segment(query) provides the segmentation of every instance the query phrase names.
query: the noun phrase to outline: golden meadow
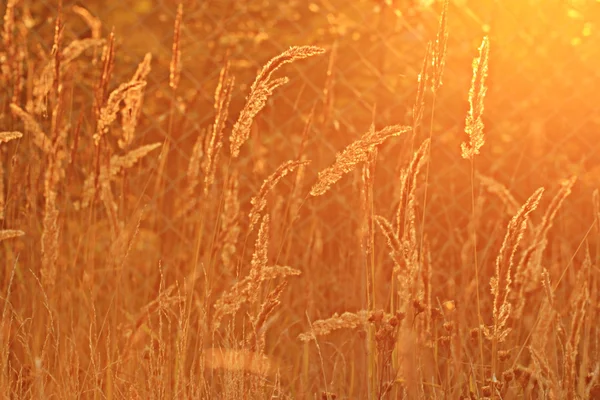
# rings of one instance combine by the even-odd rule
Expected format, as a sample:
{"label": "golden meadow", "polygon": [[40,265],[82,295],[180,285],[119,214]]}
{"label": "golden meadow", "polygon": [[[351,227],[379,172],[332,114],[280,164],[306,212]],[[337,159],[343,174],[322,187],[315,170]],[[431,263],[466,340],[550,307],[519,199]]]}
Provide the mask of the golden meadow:
{"label": "golden meadow", "polygon": [[[450,22],[463,2],[422,2],[434,23],[430,36],[420,45],[411,94],[402,111],[382,114],[382,102],[366,102],[368,120],[347,133],[337,119],[346,112],[336,96],[343,79],[334,72],[345,55],[338,43],[285,46],[255,68],[250,78],[231,51],[207,68],[189,62],[190,30],[198,26],[196,1],[175,2],[161,18],[172,34],[165,54],[139,53],[88,8],[60,1],[46,9],[37,2],[8,0],[4,6],[0,54],[0,258],[1,262],[0,391],[5,398],[181,399],[409,399],[418,398],[569,399],[600,398],[600,349],[597,248],[600,243],[600,198],[592,174],[581,165],[533,170],[527,190],[506,178],[510,165],[485,161],[498,156],[498,141],[488,133],[488,91],[494,83],[494,25],[485,28],[475,43],[467,42],[472,63],[452,63]],[[443,127],[448,82],[465,82],[459,128]],[[317,102],[295,84],[310,61],[319,71]],[[442,171],[461,164],[461,196]],[[404,18],[402,5],[382,2],[376,10],[395,18]],[[280,109],[294,124],[275,127],[264,122]],[[323,1],[297,6],[316,14],[327,12]],[[213,77],[205,84],[192,84],[189,72]],[[447,210],[448,199],[456,200],[465,218]],[[334,150],[322,145],[322,137],[337,138]],[[293,86],[297,89],[286,105],[279,99]],[[149,2],[139,1],[132,10],[143,15]],[[569,19],[586,18],[582,11],[567,9]],[[86,33],[77,38],[68,28],[83,25]],[[525,161],[539,161],[539,147]],[[452,155],[438,156],[440,145]],[[163,134],[146,129],[155,123]]]}

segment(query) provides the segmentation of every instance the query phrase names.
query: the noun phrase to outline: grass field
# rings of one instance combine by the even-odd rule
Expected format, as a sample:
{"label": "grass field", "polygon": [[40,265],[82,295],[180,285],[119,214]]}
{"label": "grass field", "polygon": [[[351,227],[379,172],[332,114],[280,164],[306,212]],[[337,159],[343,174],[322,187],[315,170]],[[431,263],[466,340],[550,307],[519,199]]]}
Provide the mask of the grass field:
{"label": "grass field", "polygon": [[[348,57],[337,44],[292,46],[275,53],[249,77],[239,58],[225,54],[216,68],[202,66],[211,83],[194,86],[187,72],[197,69],[185,55],[191,47],[183,28],[192,24],[191,1],[173,4],[167,60],[151,52],[140,54],[135,37],[121,38],[85,7],[58,2],[52,15],[44,15],[33,1],[7,0],[2,25],[0,62],[0,394],[11,399],[600,399],[600,267],[600,198],[593,170],[561,162],[564,154],[549,145],[553,138],[541,138],[528,156],[501,159],[498,154],[530,142],[489,135],[487,97],[494,84],[494,36],[481,35],[469,51],[473,62],[458,74],[448,44],[454,2],[440,2],[432,35],[423,44],[410,102],[400,113],[375,102],[364,107],[371,123],[354,126],[349,134],[339,115],[358,120],[335,95],[342,80],[333,68]],[[447,120],[444,107],[464,99],[449,100],[445,82],[465,81],[465,110],[458,129],[441,129],[438,120]],[[316,101],[295,79],[310,62],[320,94]],[[526,185],[503,178],[522,170],[523,165],[532,167]],[[73,38],[69,26],[85,25],[87,35]],[[139,1],[134,11],[143,15],[147,2]],[[305,12],[320,13],[315,1]],[[507,126],[493,119],[495,132]],[[532,110],[531,127],[539,126]],[[268,122],[290,120],[280,127]],[[294,96],[281,97],[291,86]],[[461,173],[445,174],[457,165]]]}

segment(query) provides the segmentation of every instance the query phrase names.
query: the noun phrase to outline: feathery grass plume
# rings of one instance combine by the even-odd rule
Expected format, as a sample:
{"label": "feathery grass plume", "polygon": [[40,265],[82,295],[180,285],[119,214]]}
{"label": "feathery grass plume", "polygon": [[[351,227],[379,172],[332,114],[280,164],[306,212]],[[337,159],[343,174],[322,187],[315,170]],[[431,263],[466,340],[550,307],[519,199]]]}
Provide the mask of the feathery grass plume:
{"label": "feathery grass plume", "polygon": [[206,156],[203,162],[204,182],[204,195],[207,196],[210,188],[213,183],[220,150],[222,148],[223,132],[228,116],[229,107],[234,83],[234,77],[230,76],[230,64],[228,60],[220,73],[219,80],[214,97],[215,118],[206,148]]}
{"label": "feathery grass plume", "polygon": [[543,254],[546,248],[548,240],[547,235],[553,224],[555,218],[564,201],[571,193],[573,187],[578,178],[574,176],[561,182],[561,188],[553,198],[544,215],[540,224],[537,228],[532,244],[527,250],[517,268],[515,279],[516,283],[524,291],[519,297],[524,301],[524,294],[538,287],[540,280],[541,268],[543,264]]}
{"label": "feathery grass plume", "polygon": [[221,231],[223,236],[219,243],[222,243],[221,260],[226,271],[232,273],[234,264],[232,259],[236,251],[237,242],[241,231],[239,221],[240,204],[239,197],[239,173],[235,169],[230,175],[227,180],[224,197],[223,206],[223,211],[221,217]]}
{"label": "feathery grass plume", "polygon": [[130,92],[134,91],[138,92],[146,86],[146,82],[142,81],[131,81],[121,85],[111,93],[105,106],[100,111],[100,115],[97,124],[97,133],[93,135],[95,145],[98,146],[103,135],[107,133],[110,126],[116,119],[120,103],[127,97],[132,96]]}
{"label": "feathery grass plume", "polygon": [[181,0],[178,5],[174,27],[174,32],[172,48],[172,56],[170,64],[169,86],[174,90],[177,89],[180,80],[181,70],[181,26],[183,15],[183,3]]}
{"label": "feathery grass plume", "polygon": [[89,38],[87,39],[74,40],[60,51],[60,58],[57,52],[55,57],[51,58],[45,66],[39,76],[34,80],[33,89],[33,96],[34,100],[33,107],[33,113],[38,114],[47,113],[47,97],[57,77],[57,73],[63,73],[73,61],[90,48],[97,48],[105,44],[105,40],[98,38]]}
{"label": "feathery grass plume", "polygon": [[250,350],[263,353],[265,349],[266,333],[269,326],[269,319],[276,308],[280,306],[281,303],[280,298],[283,291],[287,286],[287,281],[283,281],[272,290],[267,296],[263,302],[256,316],[251,316],[251,324],[253,329],[246,341]]}
{"label": "feathery grass plume", "polygon": [[547,238],[547,235],[553,224],[555,218],[565,199],[570,195],[577,180],[577,176],[572,176],[572,177],[561,182],[561,188],[552,200],[544,216],[536,234],[536,242],[540,243]]}
{"label": "feathery grass plume", "polygon": [[398,136],[411,130],[411,127],[398,125],[392,125],[377,131],[369,131],[360,138],[345,148],[342,152],[337,154],[335,164],[318,173],[318,180],[312,187],[310,192],[311,196],[318,196],[322,195],[328,191],[332,185],[336,183],[341,177],[354,169],[357,164],[367,161],[369,153],[388,138]]}
{"label": "feathery grass plume", "polygon": [[479,57],[475,58],[473,62],[473,73],[470,91],[469,92],[469,100],[470,108],[466,120],[465,131],[469,138],[469,143],[461,143],[462,157],[466,159],[472,159],[474,155],[478,154],[485,141],[483,132],[484,126],[482,118],[484,107],[484,99],[487,89],[485,82],[488,72],[489,44],[489,39],[485,36],[479,49]]}
{"label": "feathery grass plume", "polygon": [[571,400],[578,398],[576,378],[577,369],[577,365],[576,361],[578,353],[582,327],[589,303],[590,297],[587,286],[584,285],[583,289],[573,305],[571,327],[569,336],[564,349],[565,355],[564,360],[562,385],[564,398]]}
{"label": "feathery grass plume", "polygon": [[508,296],[511,290],[511,285],[512,281],[511,276],[514,258],[527,226],[528,215],[538,207],[544,188],[539,188],[525,203],[510,221],[507,230],[504,240],[496,260],[495,275],[490,281],[491,291],[494,297],[493,308],[493,327],[491,331],[485,326],[484,332],[489,339],[494,340],[499,343],[504,341],[511,329],[505,327],[511,312],[512,305],[510,304]]}
{"label": "feathery grass plume", "polygon": [[108,41],[104,43],[101,59],[103,65],[102,68],[102,72],[95,89],[95,109],[97,120],[100,116],[100,111],[107,99],[110,81],[114,67],[115,51],[115,40],[114,27],[109,36]]}
{"label": "feathery grass plume", "polygon": [[258,192],[251,200],[252,207],[249,216],[249,225],[248,232],[251,232],[253,228],[258,222],[261,213],[267,205],[267,195],[272,191],[279,181],[289,173],[293,171],[298,167],[308,165],[311,161],[288,160],[279,166],[274,173],[265,179]]}
{"label": "feathery grass plume", "polygon": [[0,241],[23,236],[25,235],[25,232],[24,232],[20,230],[0,230]]}
{"label": "feathery grass plume", "polygon": [[394,264],[394,273],[402,273],[406,267],[402,242],[397,236],[392,224],[384,217],[380,216],[375,216],[374,218],[379,227],[386,238],[391,257]]}
{"label": "feathery grass plume", "polygon": [[[270,222],[270,218],[268,214],[263,217],[256,241],[255,247],[250,266],[249,276],[251,280],[251,284],[253,284],[255,289],[258,289],[260,282],[260,278],[262,270],[267,267],[268,263],[269,236]],[[256,303],[258,296],[258,290],[254,290],[250,294],[249,303]]]}
{"label": "feathery grass plume", "polygon": [[[125,149],[130,146],[133,141],[135,132],[140,114],[144,96],[144,86],[127,91],[123,99],[124,106],[121,111],[122,124],[123,128],[122,138],[118,140],[118,144],[121,149]],[[130,82],[146,82],[147,77],[151,69],[151,63],[152,57],[151,53],[147,53],[142,61],[139,65]]]}
{"label": "feathery grass plume", "polygon": [[322,336],[327,335],[334,331],[342,329],[353,329],[368,325],[369,319],[374,313],[370,311],[362,310],[357,312],[345,312],[340,315],[336,313],[334,315],[327,319],[320,320],[313,322],[311,331],[299,335],[298,338],[300,341],[307,342],[312,340],[316,340],[316,336]]}
{"label": "feathery grass plume", "polygon": [[447,18],[448,0],[445,0],[443,6],[442,12],[434,46],[432,46],[431,62],[432,66],[432,76],[431,83],[432,92],[436,93],[442,84],[442,77],[446,59],[448,35],[447,22]]}
{"label": "feathery grass plume", "polygon": [[20,132],[16,131],[7,131],[3,132],[0,132],[0,144],[5,143],[6,143],[15,139],[21,138],[24,135]]}
{"label": "feathery grass plume", "polygon": [[[130,168],[152,151],[162,145],[161,143],[155,143],[153,144],[145,145],[130,151],[125,156],[113,155],[111,158],[108,166],[102,166],[100,170],[99,181],[100,186],[108,185],[123,169]],[[83,207],[87,207],[94,195],[96,190],[95,186],[96,178],[95,176],[88,176],[84,182],[82,205]]]}
{"label": "feathery grass plume", "polygon": [[88,26],[90,28],[91,32],[92,39],[101,39],[101,33],[102,23],[98,18],[94,16],[85,8],[77,5],[73,5],[71,9],[76,14],[80,16]]}
{"label": "feathery grass plume", "polygon": [[421,124],[424,112],[425,104],[425,94],[430,78],[429,74],[430,72],[430,58],[432,50],[432,43],[428,41],[425,57],[424,57],[420,73],[418,75],[418,82],[415,102],[412,109],[413,127],[413,136],[416,130]]}
{"label": "feathery grass plume", "polygon": [[33,141],[44,153],[48,154],[52,152],[52,145],[51,141],[48,137],[44,132],[33,116],[15,104],[10,104],[10,108],[12,112],[16,115],[23,121],[26,133],[31,133],[33,136]]}
{"label": "feathery grass plume", "polygon": [[288,82],[288,77],[271,80],[272,76],[282,65],[324,53],[324,49],[313,46],[294,46],[270,60],[260,71],[251,87],[250,93],[246,103],[240,114],[238,119],[234,125],[230,138],[230,151],[233,158],[238,158],[242,146],[249,137],[252,124],[255,117],[266,105],[268,99],[276,88]]}

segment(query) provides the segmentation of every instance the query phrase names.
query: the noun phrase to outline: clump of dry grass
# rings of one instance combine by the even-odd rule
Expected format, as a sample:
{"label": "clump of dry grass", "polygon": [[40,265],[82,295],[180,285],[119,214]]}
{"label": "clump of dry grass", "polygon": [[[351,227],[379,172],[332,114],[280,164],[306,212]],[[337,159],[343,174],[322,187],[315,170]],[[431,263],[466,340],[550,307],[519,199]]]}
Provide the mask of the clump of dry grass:
{"label": "clump of dry grass", "polygon": [[[308,134],[328,135],[331,127],[340,130],[334,100],[338,62],[346,59],[346,47],[333,44],[322,93],[305,120],[289,121],[305,128],[298,145],[290,151],[270,131],[251,136],[262,148],[244,160],[240,153],[255,120],[275,90],[289,80],[274,75],[283,65],[325,52],[317,46],[293,47],[270,61],[258,72],[245,103],[236,100],[234,75],[244,78],[236,52],[226,55],[207,111],[198,106],[206,88],[182,87],[182,26],[188,19],[188,3],[178,2],[168,79],[158,79],[148,52],[132,75],[122,79],[121,66],[129,49],[114,31],[102,38],[102,22],[81,6],[70,8],[89,28],[90,39],[64,40],[72,33],[60,3],[52,32],[38,44],[29,30],[37,20],[35,3],[9,0],[3,20],[0,77],[7,100],[0,114],[0,259],[4,261],[0,331],[0,391],[14,398],[221,398],[226,399],[321,398],[596,398],[599,389],[598,340],[599,291],[597,270],[600,199],[597,190],[592,200],[596,229],[590,228],[577,247],[572,246],[569,215],[558,214],[575,188],[576,177],[564,180],[539,223],[530,217],[541,201],[542,188],[523,203],[519,199],[522,178],[505,185],[475,169],[474,160],[484,142],[482,117],[490,43],[485,38],[474,63],[462,156],[471,160],[473,211],[468,219],[439,201],[439,187],[420,173],[431,160],[432,145],[444,147],[433,135],[436,92],[441,91],[448,43],[448,1],[444,1],[437,34],[429,44],[418,79],[411,126],[392,125],[377,131],[380,116],[374,113],[370,130],[339,153],[331,165],[320,172],[307,196],[305,181],[312,178],[308,160],[326,157],[327,148],[315,148]],[[148,114],[150,135],[163,130],[170,135],[159,160],[150,156],[162,143],[148,143],[138,130],[143,109]],[[358,167],[355,183],[337,194],[334,185]],[[430,138],[415,146],[424,117],[431,115]],[[380,145],[411,130],[404,150]],[[461,186],[449,172],[450,190],[462,206]],[[179,149],[191,154],[186,171],[180,171]],[[186,149],[188,128],[200,133],[191,149]],[[479,295],[479,280],[491,282],[491,293]],[[497,235],[507,212],[513,216],[504,235]],[[295,172],[293,187],[281,188],[280,180]],[[404,168],[391,178],[385,169],[391,162]],[[301,90],[293,109],[303,110],[305,93]],[[222,154],[226,134],[230,139],[230,156]],[[269,175],[264,167],[287,159]],[[498,197],[503,209],[495,210],[489,199]],[[487,261],[498,245],[494,267]],[[229,116],[242,109],[232,128]],[[428,111],[427,89],[435,97]],[[328,199],[305,200],[329,193]],[[254,239],[253,253],[245,248]],[[477,310],[472,298],[477,287]],[[172,104],[164,114],[164,100]],[[483,346],[482,335],[492,344]]]}
{"label": "clump of dry grass", "polygon": [[268,259],[269,233],[269,218],[266,214],[262,220],[256,241],[255,249],[250,266],[250,270],[247,276],[238,282],[220,297],[215,304],[215,312],[213,316],[213,330],[220,327],[222,319],[227,316],[234,316],[243,304],[255,304],[258,300],[258,291],[262,282],[274,280],[278,277],[285,277],[293,275],[299,275],[301,271],[285,266],[268,266]]}

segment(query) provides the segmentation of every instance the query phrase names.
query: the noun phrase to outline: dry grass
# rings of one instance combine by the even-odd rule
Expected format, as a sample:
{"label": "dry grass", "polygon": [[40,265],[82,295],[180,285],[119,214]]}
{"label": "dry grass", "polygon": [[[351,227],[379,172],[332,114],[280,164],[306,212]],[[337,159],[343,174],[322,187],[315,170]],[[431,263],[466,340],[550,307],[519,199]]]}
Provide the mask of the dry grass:
{"label": "dry grass", "polygon": [[[449,2],[444,2],[437,35],[427,47],[408,119],[382,128],[374,106],[371,127],[335,155],[314,148],[315,139],[332,134],[336,111],[334,66],[341,54],[335,44],[327,59],[321,46],[295,46],[270,59],[259,71],[244,102],[234,61],[225,58],[210,93],[210,122],[193,112],[198,105],[184,95],[191,66],[185,61],[186,2],[180,2],[173,14],[173,43],[162,79],[153,53],[131,62],[135,74],[123,77],[118,34],[102,32],[104,24],[87,9],[76,5],[67,13],[59,7],[52,36],[44,38],[53,53],[36,53],[20,1],[8,1],[3,20],[0,77],[0,254],[3,272],[0,276],[0,392],[8,399],[161,399],[165,398],[246,399],[589,398],[600,397],[599,295],[600,195],[590,198],[595,214],[583,232],[565,232],[570,196],[578,191],[578,178],[554,179],[558,187],[539,188],[526,200],[492,172],[477,169],[474,155],[486,152],[483,116],[488,70],[494,65],[489,40],[484,38],[473,66],[466,125],[467,140],[454,156],[470,159],[472,211],[468,221],[453,219],[435,199],[440,188],[433,183],[434,148],[441,140],[434,130],[435,95],[441,91],[447,54]],[[324,67],[323,99],[298,124],[304,131],[264,132],[275,90],[291,80],[272,76],[292,62],[300,71],[309,57]],[[72,17],[89,26],[91,37],[67,41],[64,29]],[[283,145],[267,149],[270,135],[293,135],[294,151]],[[142,135],[149,118],[168,134],[165,140]],[[182,158],[173,139],[188,129],[193,139]],[[160,95],[174,95],[165,114],[152,89],[158,81]],[[582,236],[578,248],[569,247],[562,235]],[[423,119],[431,114],[430,130],[422,133]],[[392,178],[382,172],[401,166]],[[542,193],[555,193],[546,205]],[[436,230],[448,222],[444,237]],[[253,170],[252,161],[266,167]],[[314,165],[329,165],[318,172]]]}

